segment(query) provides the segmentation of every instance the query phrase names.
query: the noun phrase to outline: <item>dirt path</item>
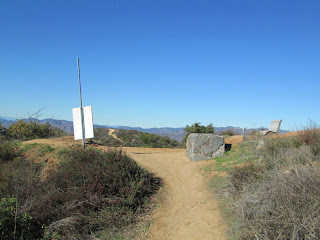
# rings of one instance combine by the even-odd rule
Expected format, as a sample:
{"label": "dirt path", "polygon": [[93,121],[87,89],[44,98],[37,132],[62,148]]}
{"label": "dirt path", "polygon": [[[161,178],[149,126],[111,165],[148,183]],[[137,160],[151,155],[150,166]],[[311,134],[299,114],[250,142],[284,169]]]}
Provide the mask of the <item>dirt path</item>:
{"label": "dirt path", "polygon": [[119,139],[115,133],[115,129],[109,129],[109,133],[108,134],[112,136],[114,138],[118,140],[123,143],[123,142],[120,138]]}
{"label": "dirt path", "polygon": [[188,239],[193,240],[215,240],[226,239],[225,234],[226,227],[223,222],[220,215],[217,203],[207,188],[204,178],[199,171],[199,167],[208,164],[208,162],[191,162],[185,156],[185,150],[169,149],[125,148],[125,151],[143,166],[163,179],[166,193],[166,198],[154,214],[155,223],[149,230],[150,239],[161,240],[184,240]]}
{"label": "dirt path", "polygon": [[[193,162],[188,160],[185,156],[185,150],[181,149],[161,149],[139,148],[124,148],[125,151],[142,166],[148,169],[157,176],[162,178],[164,182],[162,201],[152,217],[154,223],[149,230],[148,235],[150,240],[215,240],[226,239],[225,232],[226,227],[223,222],[218,208],[218,204],[207,188],[206,182],[199,169],[201,167],[211,163],[211,161]],[[31,140],[23,143],[38,143],[54,145],[58,147],[72,145],[76,143],[80,144],[81,141],[74,141],[72,137],[63,137],[65,138]],[[104,149],[107,147],[98,147]]]}

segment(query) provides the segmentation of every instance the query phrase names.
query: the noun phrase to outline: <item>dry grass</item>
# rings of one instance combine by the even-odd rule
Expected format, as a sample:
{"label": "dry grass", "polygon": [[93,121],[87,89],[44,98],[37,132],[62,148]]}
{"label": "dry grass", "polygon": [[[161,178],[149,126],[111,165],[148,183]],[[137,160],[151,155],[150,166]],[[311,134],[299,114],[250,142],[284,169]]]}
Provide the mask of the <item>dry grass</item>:
{"label": "dry grass", "polygon": [[[296,132],[292,134],[277,135],[276,137],[253,137],[242,143],[238,143],[236,151],[224,158],[224,164],[233,167],[223,185],[218,191],[223,201],[222,205],[225,210],[225,215],[230,227],[229,231],[231,239],[259,239],[263,240],[284,239],[296,240],[309,239],[319,239],[320,233],[320,169],[319,165],[320,145],[320,131],[316,125],[310,125],[303,131]],[[237,166],[235,159],[248,159]],[[219,167],[215,171],[222,171]],[[216,159],[219,164],[220,159]]]}
{"label": "dry grass", "polygon": [[319,201],[320,195],[320,170],[311,165],[301,166],[303,165],[296,165],[291,167],[284,171],[278,170],[267,174],[268,180],[253,184],[243,197],[239,203],[242,221],[240,226],[243,230],[240,239],[317,239],[320,234],[320,205]]}

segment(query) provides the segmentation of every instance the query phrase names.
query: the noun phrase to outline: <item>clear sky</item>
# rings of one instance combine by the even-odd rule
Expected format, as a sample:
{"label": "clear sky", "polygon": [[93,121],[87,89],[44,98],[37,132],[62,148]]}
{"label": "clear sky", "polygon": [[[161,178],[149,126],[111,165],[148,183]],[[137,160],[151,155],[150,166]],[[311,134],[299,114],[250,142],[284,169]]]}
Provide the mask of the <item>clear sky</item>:
{"label": "clear sky", "polygon": [[80,58],[83,106],[92,106],[94,123],[98,124],[149,127],[182,127],[198,122],[206,125],[212,122],[214,126],[267,127],[272,120],[283,119],[282,129],[294,130],[306,125],[309,119],[320,124],[319,94],[320,64],[320,1],[272,0],[233,0],[218,1],[210,0],[106,0],[101,1],[63,0],[32,0],[26,1],[1,0],[0,12],[0,116],[15,117],[25,117],[44,107],[41,118],[50,118],[72,120],[72,108],[80,106],[79,97],[76,58]]}

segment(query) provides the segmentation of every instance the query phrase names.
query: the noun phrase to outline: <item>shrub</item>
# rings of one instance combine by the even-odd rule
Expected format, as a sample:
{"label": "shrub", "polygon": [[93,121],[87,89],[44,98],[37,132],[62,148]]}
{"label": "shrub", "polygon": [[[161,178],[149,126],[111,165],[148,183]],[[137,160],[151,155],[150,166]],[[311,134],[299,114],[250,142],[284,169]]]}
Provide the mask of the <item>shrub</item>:
{"label": "shrub", "polygon": [[308,127],[306,127],[303,131],[299,131],[298,133],[298,137],[305,145],[309,145],[311,148],[314,154],[319,154],[320,152],[320,131],[319,126],[318,126],[314,123],[310,122]]}
{"label": "shrub", "polygon": [[236,167],[231,171],[230,176],[230,180],[229,180],[236,192],[242,190],[245,185],[254,183],[263,178],[263,172],[265,171],[263,167],[252,163],[248,163],[241,167]]}
{"label": "shrub", "polygon": [[318,164],[314,160],[318,160],[311,145],[306,143],[298,137],[290,137],[286,138],[259,138],[239,144],[236,149],[237,155],[242,158],[247,159],[246,163],[242,163],[242,167],[235,167],[230,173],[227,184],[224,187],[222,194],[225,196],[231,196],[234,201],[228,201],[228,207],[237,212],[236,219],[230,221],[231,227],[231,232],[236,239],[318,239],[320,231],[320,204],[317,199],[320,197],[320,170]]}
{"label": "shrub", "polygon": [[191,133],[214,133],[214,128],[212,124],[210,124],[207,126],[199,125],[201,124],[197,122],[190,126],[188,124],[184,129],[185,133],[184,137],[182,141],[183,146],[185,147],[186,146],[186,142],[188,137]]}
{"label": "shrub", "polygon": [[11,161],[15,158],[19,156],[19,150],[18,148],[20,144],[18,143],[20,142],[12,141],[5,141],[1,142],[0,140],[0,162]]}
{"label": "shrub", "polygon": [[25,212],[20,212],[19,205],[14,197],[9,198],[2,198],[0,202],[0,239],[11,239],[32,240],[37,238],[37,234],[33,231],[33,227],[32,218]]}
{"label": "shrub", "polygon": [[6,130],[7,130],[2,124],[1,122],[0,124],[0,136],[5,136],[6,134]]}
{"label": "shrub", "polygon": [[169,139],[168,137],[162,137],[157,135],[146,133],[141,133],[139,136],[140,140],[145,144],[143,145],[147,147],[158,148],[171,148],[176,147],[180,144],[177,141]]}
{"label": "shrub", "polygon": [[65,133],[60,129],[49,124],[40,124],[35,120],[31,121],[19,120],[8,127],[6,132],[6,136],[10,138],[21,140],[23,140],[23,141],[37,138],[41,138],[58,137],[65,135]]}
{"label": "shrub", "polygon": [[99,139],[105,137],[107,137],[109,134],[109,129],[107,128],[98,128],[94,129],[94,135],[95,139]]}
{"label": "shrub", "polygon": [[[30,211],[31,216],[39,222],[48,226],[48,232],[53,231],[68,239],[78,235],[85,236],[100,229],[107,227],[111,229],[118,229],[119,226],[125,226],[132,222],[136,213],[144,204],[148,196],[155,192],[159,186],[159,181],[149,173],[138,166],[136,162],[120,150],[111,150],[107,152],[102,152],[92,148],[73,147],[60,153],[61,162],[56,171],[51,174],[46,180],[41,183],[41,187],[36,194],[37,198]],[[97,220],[103,216],[106,219],[105,215],[110,216],[118,216],[115,222],[115,217],[111,217],[109,222],[101,222]]]}
{"label": "shrub", "polygon": [[260,140],[260,148],[257,152],[257,153],[260,158],[261,162],[265,167],[268,171],[275,168],[281,165],[285,164],[286,160],[284,157],[288,153],[288,149],[292,153],[296,151],[299,152],[300,147],[304,144],[296,137],[290,137],[286,138],[269,138],[262,140]]}
{"label": "shrub", "polygon": [[117,137],[122,140],[123,144],[123,146],[130,147],[141,147],[162,148],[174,148],[179,146],[179,144],[177,141],[169,139],[168,137],[163,137],[158,135],[146,133],[134,130],[129,130],[117,129],[115,133],[116,133]]}
{"label": "shrub", "polygon": [[268,155],[275,155],[279,150],[279,149],[298,148],[301,146],[302,146],[302,142],[296,137],[290,137],[286,138],[272,138],[262,140],[264,141],[262,150],[263,154]]}
{"label": "shrub", "polygon": [[228,129],[224,131],[219,132],[222,134],[226,136],[234,136],[235,134],[235,133],[232,129]]}
{"label": "shrub", "polygon": [[[17,207],[19,213],[30,216],[30,218],[32,230],[28,230],[32,236],[39,236],[36,238],[29,238],[32,239],[39,239],[42,235],[43,231],[42,227],[43,223],[34,218],[31,213],[31,209],[32,211],[35,203],[36,206],[40,200],[41,202],[42,197],[39,193],[41,192],[41,186],[40,181],[39,174],[41,170],[41,165],[32,162],[21,157],[12,159],[12,161],[0,162],[0,198],[5,198],[9,199],[13,196],[15,197],[16,201],[20,203],[19,207]],[[24,236],[23,238],[15,238],[18,239],[29,239]],[[14,239],[12,238],[0,238],[1,239]]]}
{"label": "shrub", "polygon": [[317,239],[320,235],[320,204],[319,200],[320,196],[320,173],[319,169],[309,165],[291,167],[287,171],[279,170],[269,173],[267,181],[256,184],[251,188],[251,191],[246,193],[243,200],[238,205],[241,210],[242,220],[242,227],[244,230],[240,239]]}
{"label": "shrub", "polygon": [[98,142],[98,143],[104,146],[117,147],[121,147],[123,145],[122,142],[115,138],[111,136],[105,136],[107,137],[102,137],[96,141]]}
{"label": "shrub", "polygon": [[[51,169],[46,178],[40,178],[40,174],[44,165],[27,160],[20,156],[15,155],[0,161],[0,199],[4,198],[6,202],[12,205],[12,196],[14,196],[15,208],[11,208],[6,212],[0,212],[0,232],[8,235],[0,235],[0,239],[13,239],[10,234],[15,232],[8,230],[11,222],[6,220],[10,211],[15,213],[14,219],[17,223],[15,239],[61,239],[88,239],[92,233],[103,234],[107,238],[118,235],[132,223],[136,221],[137,217],[143,210],[148,197],[160,187],[160,180],[140,167],[136,162],[120,150],[115,150],[104,152],[91,148],[72,147],[60,150],[58,155],[61,160],[56,169]],[[24,152],[35,146],[40,153],[49,153],[55,150],[48,145],[36,144],[25,147]],[[7,146],[9,154],[12,149],[16,149],[15,145],[7,145],[6,141],[2,146]],[[29,229],[32,238],[25,234],[25,229]]]}
{"label": "shrub", "polygon": [[115,132],[116,136],[120,139],[122,140],[124,146],[131,147],[142,147],[144,146],[144,142],[139,138],[139,135],[141,132],[135,130],[131,130],[117,129]]}

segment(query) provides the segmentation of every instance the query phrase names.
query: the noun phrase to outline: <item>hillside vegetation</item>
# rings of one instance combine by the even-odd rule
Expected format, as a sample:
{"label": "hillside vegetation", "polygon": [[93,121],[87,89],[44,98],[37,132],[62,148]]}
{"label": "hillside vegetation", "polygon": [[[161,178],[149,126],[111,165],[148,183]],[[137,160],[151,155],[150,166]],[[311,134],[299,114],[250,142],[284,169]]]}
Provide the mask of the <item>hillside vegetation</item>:
{"label": "hillside vegetation", "polygon": [[0,123],[0,137],[3,138],[14,140],[22,140],[22,141],[34,139],[38,138],[42,138],[59,137],[67,135],[64,131],[59,128],[46,123],[44,124],[40,124],[36,119],[32,120],[26,120],[22,119],[13,123],[8,127],[7,128]]}
{"label": "hillside vegetation", "polygon": [[240,143],[235,148],[216,160],[214,165],[203,170],[214,173],[210,185],[221,197],[221,205],[224,210],[226,219],[229,223],[229,239],[319,239],[320,231],[320,131],[314,125],[303,131],[299,132],[297,136],[282,138],[266,138],[251,136],[250,140]]}
{"label": "hillside vegetation", "polygon": [[[84,149],[79,146],[75,146],[64,148],[55,148],[49,145],[41,144],[25,144],[21,147],[21,142],[14,140],[4,131],[0,131],[1,135],[0,142],[0,239],[49,240],[59,239],[63,240],[76,239],[133,239],[138,233],[139,221],[148,209],[148,199],[160,186],[160,180],[141,167],[131,158],[120,150],[111,150],[104,152],[88,147]],[[18,135],[16,139],[25,139]]]}
{"label": "hillside vegetation", "polygon": [[121,147],[119,146],[128,147],[139,147],[162,148],[175,148],[179,147],[179,143],[177,141],[169,139],[168,137],[163,137],[153,134],[146,133],[133,130],[115,129],[114,132],[115,136],[109,134],[109,129],[105,128],[98,128],[94,130],[95,132],[95,137],[93,141],[105,146]]}

